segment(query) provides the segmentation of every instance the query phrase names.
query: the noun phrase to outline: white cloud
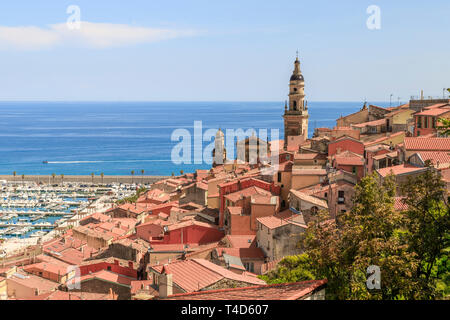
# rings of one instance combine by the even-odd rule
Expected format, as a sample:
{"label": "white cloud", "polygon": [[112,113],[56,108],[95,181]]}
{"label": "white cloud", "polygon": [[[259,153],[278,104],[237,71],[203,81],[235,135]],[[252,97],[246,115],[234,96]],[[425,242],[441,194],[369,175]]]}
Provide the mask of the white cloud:
{"label": "white cloud", "polygon": [[60,45],[77,46],[99,48],[104,48],[125,46],[145,43],[149,43],[176,38],[194,36],[199,32],[195,30],[140,27],[120,24],[81,22],[80,28],[71,30],[66,23],[51,25],[47,28],[41,28],[33,26],[17,27],[10,27],[0,26],[0,49],[9,49],[32,50],[50,48]]}

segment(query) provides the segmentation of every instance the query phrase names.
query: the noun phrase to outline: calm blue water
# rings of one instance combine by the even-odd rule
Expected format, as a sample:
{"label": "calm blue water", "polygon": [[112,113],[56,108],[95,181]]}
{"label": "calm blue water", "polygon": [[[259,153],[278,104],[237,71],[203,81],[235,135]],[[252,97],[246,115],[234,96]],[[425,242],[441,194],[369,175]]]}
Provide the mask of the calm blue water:
{"label": "calm blue water", "polygon": [[[170,140],[173,130],[180,128],[188,129],[193,135],[193,122],[201,119],[204,130],[211,128],[233,129],[242,128],[267,129],[278,128],[282,139],[284,103],[278,102],[80,102],[0,102],[0,174],[11,174],[16,171],[17,175],[26,174],[89,174],[93,171],[97,176],[102,172],[106,175],[128,175],[133,169],[138,176],[143,169],[146,175],[169,175],[173,172],[177,173],[181,170],[192,172],[197,168],[210,168],[208,164],[176,165],[170,161],[171,150],[177,143]],[[359,102],[309,102],[309,137],[316,127],[333,127],[337,117],[357,111],[363,104]],[[384,107],[386,103],[373,102]],[[45,159],[49,164],[42,164]]]}

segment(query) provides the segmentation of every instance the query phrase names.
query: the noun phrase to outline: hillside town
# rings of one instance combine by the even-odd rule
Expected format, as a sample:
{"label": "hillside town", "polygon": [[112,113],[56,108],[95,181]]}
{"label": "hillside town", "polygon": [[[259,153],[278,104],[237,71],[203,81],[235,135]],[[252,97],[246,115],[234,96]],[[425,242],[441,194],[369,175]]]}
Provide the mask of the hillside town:
{"label": "hillside town", "polygon": [[[244,142],[247,161],[227,160],[224,152],[223,133],[220,129],[216,136],[215,161],[210,169],[165,178],[140,191],[135,199],[118,202],[84,216],[51,239],[26,248],[20,257],[0,260],[0,299],[15,300],[204,300],[245,299],[317,300],[325,298],[327,278],[289,283],[268,284],[261,276],[275,269],[283,258],[302,253],[297,243],[320,212],[328,212],[330,220],[337,220],[339,216],[352,210],[355,187],[365,176],[375,173],[380,182],[392,174],[399,185],[431,168],[440,175],[450,195],[450,138],[440,132],[441,119],[450,119],[450,99],[432,99],[421,96],[401,105],[384,107],[364,103],[357,112],[339,117],[334,128],[315,128],[313,136],[308,138],[308,108],[304,88],[305,81],[297,57],[289,86],[289,98],[284,107],[284,140],[270,142],[270,151],[278,155],[278,167],[270,176],[261,172],[269,165],[261,161],[250,162],[250,136]],[[406,207],[399,188],[395,197],[395,210],[402,213]],[[223,161],[217,161],[217,154],[223,154]]]}

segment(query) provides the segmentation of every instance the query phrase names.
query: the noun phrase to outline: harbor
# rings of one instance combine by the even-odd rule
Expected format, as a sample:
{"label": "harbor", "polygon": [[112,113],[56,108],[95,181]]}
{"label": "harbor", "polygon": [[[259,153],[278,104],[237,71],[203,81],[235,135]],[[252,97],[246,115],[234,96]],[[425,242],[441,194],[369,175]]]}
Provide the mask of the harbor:
{"label": "harbor", "polygon": [[28,245],[43,239],[49,239],[64,229],[78,225],[78,221],[89,214],[107,210],[117,200],[134,194],[138,185],[117,183],[107,184],[89,184],[85,182],[64,182],[49,184],[38,183],[34,181],[10,181],[2,180],[0,192],[0,238],[3,242],[2,247],[8,247],[8,244],[17,243],[23,243]]}

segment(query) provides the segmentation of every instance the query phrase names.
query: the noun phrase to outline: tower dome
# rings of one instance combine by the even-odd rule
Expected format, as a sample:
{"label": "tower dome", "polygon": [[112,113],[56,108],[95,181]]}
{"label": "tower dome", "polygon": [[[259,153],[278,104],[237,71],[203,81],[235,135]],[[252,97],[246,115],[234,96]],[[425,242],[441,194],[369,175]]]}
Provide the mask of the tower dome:
{"label": "tower dome", "polygon": [[300,70],[300,63],[298,57],[297,57],[295,61],[295,67],[292,76],[290,77],[290,81],[304,81],[304,78]]}

